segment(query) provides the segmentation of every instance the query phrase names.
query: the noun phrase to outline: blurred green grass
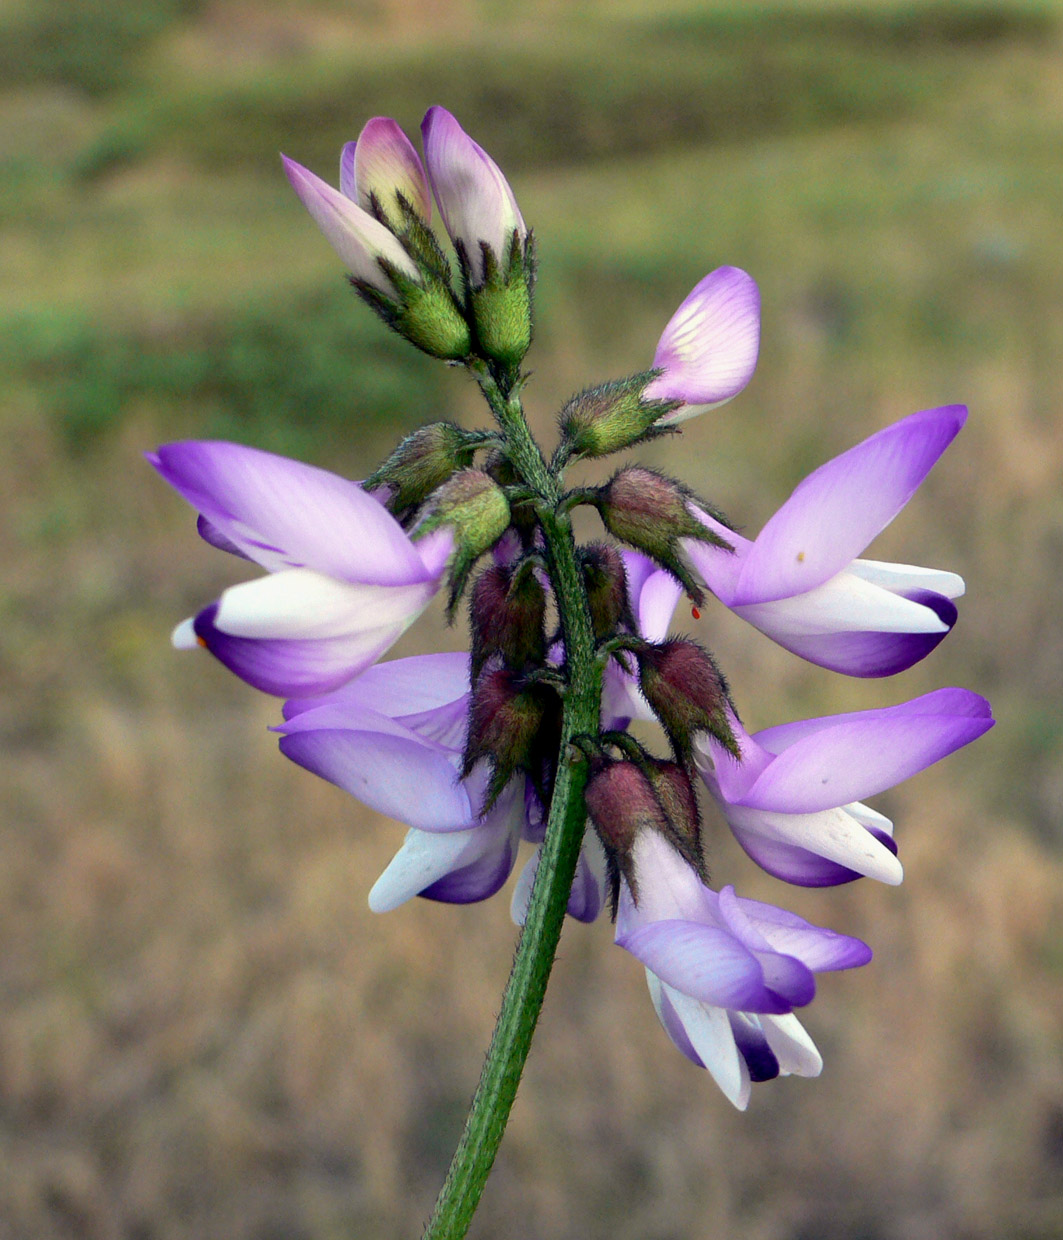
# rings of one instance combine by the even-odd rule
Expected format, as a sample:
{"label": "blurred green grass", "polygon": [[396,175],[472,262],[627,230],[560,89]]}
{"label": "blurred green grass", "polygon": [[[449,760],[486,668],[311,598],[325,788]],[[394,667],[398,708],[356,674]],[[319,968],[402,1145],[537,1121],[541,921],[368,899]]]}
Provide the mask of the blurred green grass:
{"label": "blurred green grass", "polygon": [[[482,419],[463,378],[399,348],[359,305],[279,171],[279,148],[327,176],[368,114],[394,113],[412,133],[429,103],[448,105],[508,171],[543,253],[529,410],[544,438],[564,397],[589,383],[642,368],[677,302],[711,266],[736,262],[756,275],[763,295],[764,345],[756,379],[740,399],[647,453],[755,530],[806,470],[892,419],[941,402],[968,401],[970,425],[876,551],[961,570],[971,586],[957,630],[931,661],[888,685],[853,684],[806,667],[714,613],[697,632],[720,653],[750,724],[894,701],[951,682],[989,693],[1002,723],[984,742],[889,797],[909,875],[901,891],[779,892],[713,833],[713,874],[874,943],[879,958],[865,976],[828,980],[808,1022],[829,1062],[822,1082],[781,1082],[744,1117],[732,1116],[664,1041],[637,977],[599,928],[568,933],[530,1074],[475,1235],[626,1240],[1063,1237],[1060,910],[1063,832],[1063,236],[1063,11],[1053,3],[702,3],[378,3],[23,0],[0,11],[0,317],[2,572],[0,834],[0,1215],[12,1235],[139,1240],[291,1240],[414,1235],[435,1190],[485,1043],[513,941],[503,901],[462,911],[421,904],[372,921],[364,896],[401,832],[281,761],[263,729],[276,713],[212,665],[168,652],[167,628],[229,582],[234,568],[195,540],[188,515],[145,469],[140,455],[164,437],[235,437],[362,477],[401,432],[429,418]],[[402,652],[463,639],[434,616],[410,633]]]}

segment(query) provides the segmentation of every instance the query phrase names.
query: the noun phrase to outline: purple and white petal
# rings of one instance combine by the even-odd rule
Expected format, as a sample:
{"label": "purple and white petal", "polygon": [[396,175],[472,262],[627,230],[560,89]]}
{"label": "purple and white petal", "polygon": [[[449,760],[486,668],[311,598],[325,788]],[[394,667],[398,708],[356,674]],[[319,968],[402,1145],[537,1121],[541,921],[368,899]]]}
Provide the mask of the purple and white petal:
{"label": "purple and white petal", "polygon": [[898,706],[840,716],[814,730],[784,724],[789,733],[773,728],[764,738],[778,745],[782,736],[787,743],[738,800],[743,806],[795,814],[808,814],[858,801],[893,786],[981,736],[994,724],[987,700],[963,689],[942,689]]}
{"label": "purple and white petal", "polygon": [[468,903],[487,898],[499,890],[510,873],[518,843],[512,835],[479,825],[464,830],[444,833],[409,830],[401,848],[369,892],[369,908],[376,913],[388,912],[417,895],[450,903]]}
{"label": "purple and white petal", "polygon": [[759,960],[727,931],[695,922],[671,920],[653,922],[616,937],[616,942],[636,957],[666,984],[692,998],[712,1005],[750,1011],[781,1012],[790,1010],[791,1005],[767,988]]}
{"label": "purple and white petal", "polygon": [[661,996],[668,1000],[694,1051],[729,1101],[739,1110],[745,1110],[749,1101],[751,1081],[747,1065],[737,1049],[727,1012],[723,1009],[694,999],[664,983]]}
{"label": "purple and white petal", "polygon": [[448,233],[456,244],[460,242],[469,261],[474,285],[484,282],[484,268],[480,242],[486,243],[501,262],[505,260],[514,230],[522,241],[527,231],[513,192],[498,166],[483,149],[468,136],[450,113],[438,106],[432,106],[421,123],[428,176]]}
{"label": "purple and white petal", "polygon": [[808,850],[745,830],[734,830],[736,840],[751,859],[768,874],[793,885],[814,888],[842,885],[866,876],[857,871],[824,858]]}
{"label": "purple and white petal", "polygon": [[657,570],[646,579],[638,597],[636,616],[640,634],[650,642],[662,642],[667,635],[676,606],[683,593],[683,587],[671,574],[663,570]]}
{"label": "purple and white petal", "polygon": [[821,667],[858,677],[884,677],[906,669],[929,654],[948,635],[958,616],[956,605],[943,595],[925,591],[911,591],[907,596],[891,592],[846,570],[805,594],[765,603],[733,606],[733,611],[784,648]]}
{"label": "purple and white petal", "polygon": [[663,331],[652,366],[665,372],[646,386],[645,400],[683,401],[679,408],[659,419],[661,425],[673,425],[727,402],[744,389],[754,373],[759,349],[760,315],[759,291],[751,276],[736,267],[720,267],[704,278],[689,294]]}
{"label": "purple and white petal", "polygon": [[[337,578],[395,586],[429,579],[433,573],[426,564],[423,544],[413,544],[397,521],[357,484],[322,469],[244,445],[219,441],[184,441],[165,445],[147,457],[164,479],[207,519],[214,532],[240,553],[272,571],[293,567],[308,567]],[[437,558],[440,548],[433,542],[429,552]]]}
{"label": "purple and white petal", "polygon": [[194,631],[199,642],[242,679],[265,692],[293,698],[329,693],[378,660],[422,611],[434,593],[434,586],[422,584],[396,587],[348,584],[305,569],[290,569],[230,588],[213,604],[195,616]]}
{"label": "purple and white petal", "polygon": [[760,1083],[777,1078],[780,1074],[779,1062],[768,1042],[759,1018],[742,1013],[732,1011],[728,1014],[737,1049],[744,1060],[752,1083]]}
{"label": "purple and white petal", "polygon": [[[755,900],[735,896],[732,890],[728,897],[750,924],[768,943],[774,951],[796,958],[816,973],[862,966],[872,959],[871,949],[860,940],[814,925],[786,910]],[[720,892],[723,905],[725,892]]]}
{"label": "purple and white petal", "polygon": [[282,734],[279,747],[286,757],[346,791],[376,811],[424,831],[446,832],[459,831],[476,824],[480,802],[459,779],[455,757],[412,736],[322,728]]}
{"label": "purple and white petal", "polygon": [[660,980],[652,972],[645,970],[646,978],[652,1002],[660,1022],[674,1045],[697,1067],[705,1069],[705,1064],[694,1048],[678,1015]]}
{"label": "purple and white petal", "polygon": [[293,188],[351,275],[371,285],[389,297],[396,297],[397,291],[377,260],[383,259],[408,278],[419,282],[420,276],[416,265],[390,231],[343,193],[335,189],[298,163],[282,155],[285,171]]}
{"label": "purple and white petal", "polygon": [[823,886],[849,880],[833,869],[822,867],[813,861],[810,869],[804,854],[823,859],[849,872],[875,879],[889,885],[899,885],[903,879],[903,868],[893,850],[861,825],[855,818],[840,807],[806,814],[797,814],[763,810],[721,802],[720,806],[737,841],[750,856],[773,875],[804,886]]}
{"label": "purple and white petal", "polygon": [[[469,655],[465,652],[442,652],[399,659],[374,665],[346,685],[330,694],[311,698],[293,699],[285,703],[284,714],[286,719],[326,704],[358,712],[365,707],[381,711],[394,719],[398,719],[422,734],[436,729],[430,718],[439,712],[450,712],[451,708],[464,706],[469,692]],[[432,738],[442,741],[440,735]]]}
{"label": "purple and white petal", "polygon": [[967,414],[963,406],[949,406],[916,413],[886,428],[821,467],[799,484],[790,498],[767,523],[744,559],[733,604],[759,603],[801,594],[817,587],[847,567],[904,506],[962,426]]}
{"label": "purple and white petal", "polygon": [[[213,624],[217,604],[200,611],[193,622],[197,645],[204,647],[233,673],[260,691],[281,697],[326,693],[344,683],[384,654],[401,634],[402,628],[388,628],[329,638],[248,638],[229,634]],[[186,630],[183,624],[174,633],[175,646],[184,637]]]}

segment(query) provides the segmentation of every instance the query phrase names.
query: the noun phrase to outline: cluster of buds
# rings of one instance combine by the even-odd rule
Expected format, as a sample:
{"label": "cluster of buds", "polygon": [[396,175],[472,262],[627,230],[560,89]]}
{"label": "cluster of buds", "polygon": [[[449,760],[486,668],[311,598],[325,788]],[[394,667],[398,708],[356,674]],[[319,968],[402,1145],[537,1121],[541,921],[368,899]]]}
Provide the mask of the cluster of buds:
{"label": "cluster of buds", "polygon": [[[820,666],[863,678],[890,675],[926,656],[954,625],[963,580],[947,572],[859,559],[865,547],[905,504],[964,423],[965,410],[952,406],[917,413],[867,439],[809,476],[752,541],[676,478],[628,464],[600,486],[564,489],[567,463],[624,451],[736,396],[753,374],[759,343],[759,295],[750,276],[724,266],[700,280],[665,327],[648,369],[579,392],[559,412],[561,440],[549,465],[523,422],[520,369],[532,337],[533,245],[512,191],[494,162],[441,107],[424,117],[424,163],[395,122],[377,117],[343,151],[338,191],[287,159],[290,182],[348,268],[354,289],[388,325],[429,355],[463,365],[479,384],[497,425],[473,432],[439,420],[407,436],[363,485],[237,444],[179,443],[160,448],[151,463],[199,511],[199,531],[210,544],[259,564],[267,575],[233,587],[175,630],[175,645],[204,647],[254,687],[286,698],[280,745],[286,756],[408,825],[406,840],[369,895],[373,909],[389,909],[414,895],[460,903],[492,896],[507,880],[523,842],[534,849],[514,887],[513,918],[523,922],[545,839],[585,827],[567,911],[588,922],[611,903],[618,943],[645,964],[656,1011],[674,1044],[744,1107],[752,1081],[820,1070],[819,1055],[792,1013],[815,994],[814,972],[865,964],[871,953],[862,943],[710,884],[696,787],[701,784],[748,855],[776,877],[805,886],[902,877],[890,821],[862,802],[974,739],[993,724],[984,698],[952,688],[898,706],[745,731],[718,662],[698,641],[669,634],[673,611],[684,593],[699,608],[712,597],[790,651]],[[471,651],[377,661],[441,590],[451,619],[467,599]],[[580,503],[596,510],[611,541],[575,544],[570,513]],[[627,730],[634,719],[657,723],[669,753],[656,755]],[[454,253],[448,257],[432,229],[433,196]],[[581,781],[562,781],[561,763],[586,763]]]}
{"label": "cluster of buds", "polygon": [[[388,325],[430,356],[463,363],[477,354],[509,376],[516,375],[531,341],[534,246],[512,191],[496,164],[444,108],[432,107],[423,120],[424,163],[396,121],[381,117],[368,121],[358,139],[342,149],[338,190],[286,156],[283,163],[291,184],[348,269],[350,282],[362,298]],[[431,226],[433,194],[457,261],[459,280],[456,288],[451,264]]]}

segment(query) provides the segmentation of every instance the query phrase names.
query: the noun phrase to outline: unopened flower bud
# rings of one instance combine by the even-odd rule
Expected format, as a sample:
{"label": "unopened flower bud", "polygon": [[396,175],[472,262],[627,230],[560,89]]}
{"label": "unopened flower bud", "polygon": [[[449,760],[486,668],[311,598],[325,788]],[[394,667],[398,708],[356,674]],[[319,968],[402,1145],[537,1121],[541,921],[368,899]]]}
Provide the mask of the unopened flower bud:
{"label": "unopened flower bud", "polygon": [[644,695],[665,729],[678,755],[685,760],[690,756],[694,733],[705,731],[713,736],[737,758],[741,755],[730,724],[732,708],[726,683],[710,654],[695,643],[684,639],[673,639],[659,645],[648,646],[639,652],[640,684]]}
{"label": "unopened flower bud", "polygon": [[615,635],[622,624],[634,632],[635,625],[630,609],[623,560],[616,548],[610,544],[595,542],[580,548],[579,553],[595,639],[601,642]]}
{"label": "unopened flower bud", "polygon": [[561,410],[559,422],[571,453],[589,458],[602,457],[631,446],[663,432],[654,423],[677,406],[678,401],[644,400],[645,389],[659,372],[649,371],[589,389],[572,397]]}
{"label": "unopened flower bud", "polygon": [[470,626],[472,642],[471,678],[475,682],[486,660],[498,653],[509,668],[517,670],[544,662],[546,647],[544,625],[546,606],[545,590],[529,565],[512,566],[496,564],[485,570],[477,579],[473,587],[470,602]]}
{"label": "unopened flower bud", "polygon": [[471,465],[476,445],[464,431],[450,423],[440,422],[421,427],[402,440],[387,459],[364,483],[368,491],[387,485],[391,492],[386,505],[393,515],[402,519],[423,503],[431,493],[444,484],[454,473]]}
{"label": "unopened flower bud", "polygon": [[463,776],[467,776],[479,760],[488,759],[492,769],[484,809],[493,804],[513,775],[523,769],[533,776],[538,791],[542,787],[540,735],[554,713],[558,700],[556,691],[549,685],[531,679],[507,668],[493,668],[483,672],[477,680],[472,693],[468,733],[463,766]]}
{"label": "unopened flower bud", "polygon": [[694,602],[701,602],[704,596],[681,551],[679,540],[690,537],[732,550],[725,541],[698,521],[690,510],[691,492],[680,483],[645,467],[634,466],[621,469],[598,493],[596,502],[606,528],[617,538],[650,556],[680,581]]}
{"label": "unopened flower bud", "polygon": [[399,125],[392,118],[376,117],[367,122],[356,141],[345,144],[341,155],[340,190],[365,210],[373,214],[398,235],[406,227],[403,202],[428,224],[431,218],[431,194],[421,160]]}
{"label": "unopened flower bud", "polygon": [[509,505],[504,493],[484,471],[469,468],[457,472],[428,498],[425,515],[415,530],[415,536],[422,536],[444,525],[452,526],[455,539],[455,553],[451,564],[449,610],[452,615],[475,561],[499,539],[508,527],[510,519]]}

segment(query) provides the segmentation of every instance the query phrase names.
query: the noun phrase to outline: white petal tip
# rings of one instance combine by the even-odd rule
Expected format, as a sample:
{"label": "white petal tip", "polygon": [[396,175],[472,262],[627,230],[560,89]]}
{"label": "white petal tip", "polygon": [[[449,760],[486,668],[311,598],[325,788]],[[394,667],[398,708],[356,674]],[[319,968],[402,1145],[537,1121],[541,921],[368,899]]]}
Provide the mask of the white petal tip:
{"label": "white petal tip", "polygon": [[893,864],[878,866],[875,873],[869,876],[891,886],[897,886],[902,883],[904,875],[902,865],[896,857],[892,857]]}
{"label": "white petal tip", "polygon": [[171,635],[171,641],[174,648],[179,649],[196,649],[200,644],[193,626],[194,622],[192,617],[186,619],[176,626]]}

